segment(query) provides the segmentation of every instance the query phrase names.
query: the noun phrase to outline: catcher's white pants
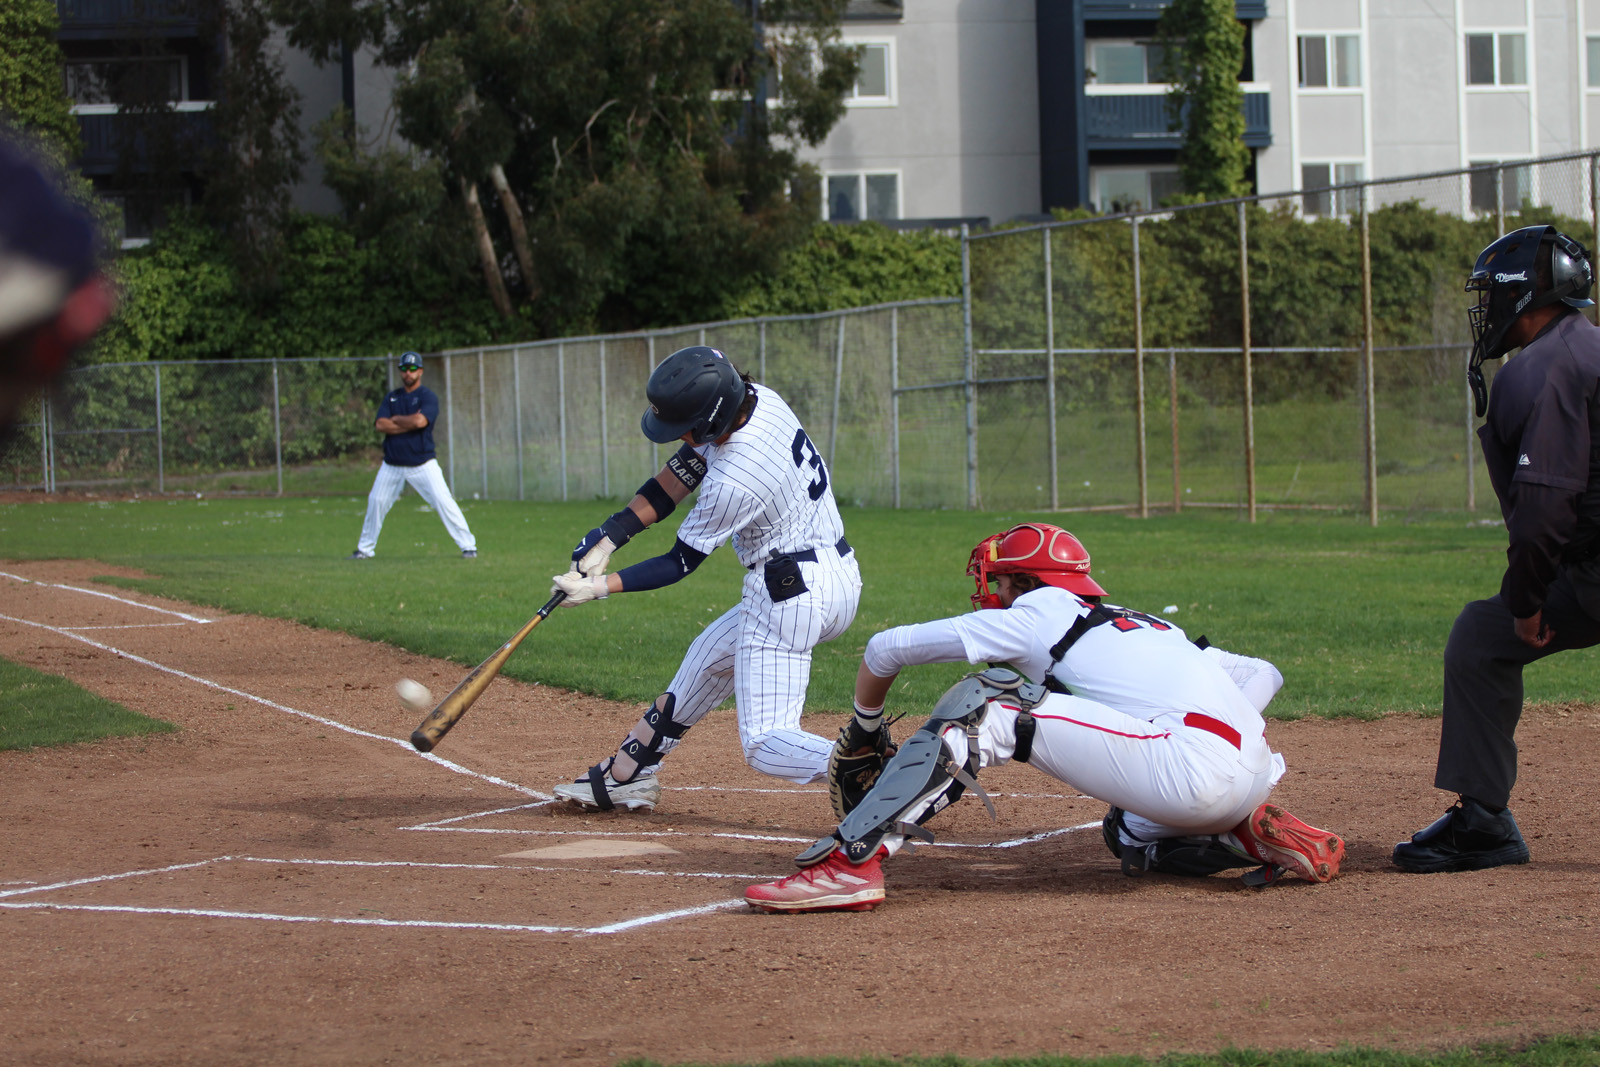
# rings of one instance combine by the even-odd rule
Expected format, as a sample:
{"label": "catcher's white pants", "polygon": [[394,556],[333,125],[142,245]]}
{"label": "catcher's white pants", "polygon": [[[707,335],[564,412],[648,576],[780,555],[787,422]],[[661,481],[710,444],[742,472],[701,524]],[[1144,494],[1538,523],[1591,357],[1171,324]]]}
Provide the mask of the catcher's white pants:
{"label": "catcher's white pants", "polygon": [[[690,726],[731,695],[735,696],[742,749],[749,765],[763,773],[801,784],[825,778],[833,741],[799,729],[814,647],[843,633],[853,621],[859,604],[861,577],[853,553],[841,559],[832,548],[818,549],[819,561],[799,563],[808,592],[778,604],[771,602],[760,565],[745,575],[740,603],[714,621],[693,641],[668,689],[675,697],[674,722]],[[677,745],[677,740],[664,739],[660,751],[664,755]]]}
{"label": "catcher's white pants", "polygon": [[373,555],[385,517],[408,483],[440,517],[449,535],[463,551],[476,549],[476,541],[460,508],[452,496],[437,460],[429,460],[418,466],[410,467],[381,463],[369,495],[367,510],[358,546],[362,554]]}
{"label": "catcher's white pants", "polygon": [[[1037,726],[1028,764],[1092,797],[1125,810],[1127,829],[1142,839],[1224,833],[1238,824],[1266,799],[1285,771],[1283,757],[1269,748],[1264,738],[1245,739],[1242,748],[1213,732],[1185,722],[1183,712],[1158,716],[1152,721],[1131,716],[1089,699],[1052,693],[1032,711]],[[1017,705],[1003,698],[992,700],[977,734],[981,768],[1007,763],[1014,753]],[[965,762],[969,749],[965,726],[951,726],[941,734],[957,765]],[[904,839],[892,834],[885,842],[895,852]],[[920,811],[904,816],[913,822]]]}

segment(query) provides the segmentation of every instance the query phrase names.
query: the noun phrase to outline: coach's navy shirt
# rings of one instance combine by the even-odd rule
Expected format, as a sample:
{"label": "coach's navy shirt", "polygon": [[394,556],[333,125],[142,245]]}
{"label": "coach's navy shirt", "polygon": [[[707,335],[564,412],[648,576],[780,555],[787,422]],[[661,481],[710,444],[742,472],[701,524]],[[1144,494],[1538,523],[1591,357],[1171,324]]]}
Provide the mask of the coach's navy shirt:
{"label": "coach's navy shirt", "polygon": [[439,403],[436,395],[424,386],[420,386],[410,394],[403,388],[398,388],[387,395],[380,405],[376,418],[415,414],[420,411],[428,419],[428,425],[421,429],[384,436],[384,461],[395,466],[414,467],[436,458],[433,433],[439,410]]}

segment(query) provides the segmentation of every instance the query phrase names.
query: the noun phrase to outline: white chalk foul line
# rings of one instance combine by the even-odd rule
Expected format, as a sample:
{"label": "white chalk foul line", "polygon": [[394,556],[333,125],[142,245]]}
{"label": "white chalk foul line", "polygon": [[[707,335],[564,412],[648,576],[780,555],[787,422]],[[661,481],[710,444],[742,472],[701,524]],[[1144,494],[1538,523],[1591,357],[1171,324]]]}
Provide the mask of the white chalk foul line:
{"label": "white chalk foul line", "polygon": [[0,572],[0,577],[7,578],[24,583],[71,591],[107,599],[148,610],[178,617],[194,623],[209,624],[220,620],[205,618],[174,610],[158,607],[93,589],[36,580],[7,572]]}
{"label": "white chalk foul line", "polygon": [[550,795],[488,774],[471,770],[431,753],[417,753],[407,740],[387,736],[360,729],[322,716],[292,708],[263,697],[209,680],[97,641],[67,629],[7,615],[0,614],[0,619],[39,628],[80,642],[162,672],[263,705],[274,710],[297,716],[352,735],[395,745],[449,770],[543,800],[553,799]]}
{"label": "white chalk foul line", "polygon": [[[727,832],[651,831],[569,831],[458,827],[435,824],[399,827],[400,830],[531,836],[570,836],[587,838],[622,837],[633,839],[674,837],[727,839],[781,843],[811,843],[814,838]],[[1102,823],[1097,821],[1039,832],[1019,838],[996,842],[913,842],[919,847],[989,849],[1006,849],[1019,847],[1062,835],[1101,827]]]}

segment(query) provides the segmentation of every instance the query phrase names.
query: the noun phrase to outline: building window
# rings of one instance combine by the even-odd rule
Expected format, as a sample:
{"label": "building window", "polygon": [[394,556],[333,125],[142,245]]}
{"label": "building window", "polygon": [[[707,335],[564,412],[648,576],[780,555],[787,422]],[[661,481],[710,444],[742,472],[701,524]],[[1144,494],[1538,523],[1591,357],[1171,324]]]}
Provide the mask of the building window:
{"label": "building window", "polygon": [[1095,203],[1103,214],[1116,214],[1157,208],[1181,191],[1177,169],[1173,168],[1139,169],[1126,168],[1094,170],[1091,177]]}
{"label": "building window", "polygon": [[1354,184],[1364,180],[1364,166],[1360,163],[1306,163],[1302,165],[1302,213],[1308,216],[1326,217],[1350,215],[1359,212],[1361,201],[1361,190],[1357,188],[1335,190],[1330,187]]}
{"label": "building window", "polygon": [[1588,37],[1587,42],[1587,85],[1592,88],[1600,88],[1600,37]]}
{"label": "building window", "polygon": [[1525,35],[1521,33],[1482,33],[1466,35],[1467,64],[1467,84],[1487,86],[1511,86],[1527,84],[1525,48]]}
{"label": "building window", "polygon": [[1128,40],[1099,40],[1089,42],[1088,78],[1089,84],[1158,84],[1162,77],[1163,49],[1153,43]]}
{"label": "building window", "polygon": [[70,61],[64,65],[65,90],[75,105],[117,105],[160,102],[180,102],[187,99],[184,77],[184,61],[179,56],[147,59],[98,59],[86,61]]}
{"label": "building window", "polygon": [[893,173],[856,173],[852,174],[829,174],[826,179],[826,195],[823,206],[824,218],[830,221],[858,221],[862,220],[887,221],[900,218],[899,174]]}
{"label": "building window", "polygon": [[[1526,166],[1502,166],[1491,170],[1475,170],[1470,173],[1470,205],[1473,211],[1482,214],[1493,214],[1497,211],[1496,188],[1499,184],[1499,211],[1516,212],[1532,200],[1532,169]],[[1495,160],[1481,160],[1471,163],[1473,167],[1491,166],[1504,162]]]}
{"label": "building window", "polygon": [[860,66],[857,79],[846,99],[847,105],[893,105],[895,96],[894,88],[893,41],[852,43],[860,50]]}
{"label": "building window", "polygon": [[1299,85],[1304,88],[1357,87],[1361,86],[1360,37],[1353,35],[1325,36],[1320,35],[1299,36]]}

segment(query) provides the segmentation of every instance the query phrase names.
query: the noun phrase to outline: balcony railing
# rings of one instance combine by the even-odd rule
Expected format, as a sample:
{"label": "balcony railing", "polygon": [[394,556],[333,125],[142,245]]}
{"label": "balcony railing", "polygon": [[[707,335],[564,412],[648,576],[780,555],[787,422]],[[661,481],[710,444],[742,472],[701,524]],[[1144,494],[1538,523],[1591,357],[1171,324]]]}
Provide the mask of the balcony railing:
{"label": "balcony railing", "polygon": [[[1172,0],[1084,0],[1084,18],[1091,20],[1111,20],[1157,18]],[[1237,0],[1235,7],[1237,17],[1246,20],[1263,19],[1267,17],[1267,0]]]}
{"label": "balcony railing", "polygon": [[[1182,145],[1182,133],[1170,128],[1164,87],[1139,87],[1142,92],[1123,92],[1107,91],[1110,87],[1096,87],[1099,91],[1085,96],[1087,147],[1091,150],[1140,148],[1175,149]],[[1244,95],[1245,130],[1243,140],[1251,148],[1263,148],[1272,145],[1269,91],[1247,91]]]}
{"label": "balcony railing", "polygon": [[84,147],[78,166],[85,174],[106,174],[114,172],[124,159],[137,171],[152,171],[151,150],[166,156],[170,151],[179,170],[193,171],[199,168],[205,151],[212,143],[213,126],[208,104],[187,103],[170,113],[139,115],[112,113],[78,113]]}
{"label": "balcony railing", "polygon": [[93,39],[128,35],[135,27],[143,34],[159,36],[192,36],[198,33],[200,22],[197,4],[192,0],[55,0],[60,22],[59,36],[64,39]]}

